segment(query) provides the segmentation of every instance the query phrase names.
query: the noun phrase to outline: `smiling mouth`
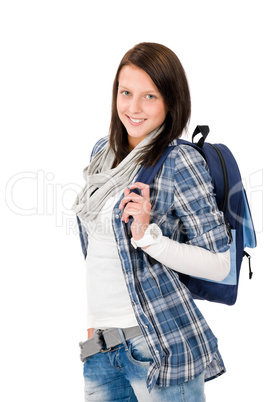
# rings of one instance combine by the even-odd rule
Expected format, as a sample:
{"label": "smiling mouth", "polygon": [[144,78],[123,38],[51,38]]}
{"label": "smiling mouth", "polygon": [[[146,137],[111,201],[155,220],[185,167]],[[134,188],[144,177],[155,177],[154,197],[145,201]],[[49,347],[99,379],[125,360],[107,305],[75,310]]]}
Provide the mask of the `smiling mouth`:
{"label": "smiling mouth", "polygon": [[138,125],[144,122],[146,119],[136,119],[131,117],[127,115],[126,115],[128,119],[132,124],[137,125]]}

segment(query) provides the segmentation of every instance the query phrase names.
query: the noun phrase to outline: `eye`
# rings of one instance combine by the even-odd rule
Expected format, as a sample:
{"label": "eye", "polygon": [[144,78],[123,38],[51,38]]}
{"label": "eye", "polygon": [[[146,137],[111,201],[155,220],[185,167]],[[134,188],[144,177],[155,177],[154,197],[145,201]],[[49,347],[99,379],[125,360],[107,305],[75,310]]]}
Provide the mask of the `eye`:
{"label": "eye", "polygon": [[130,95],[130,92],[126,90],[125,90],[121,92],[123,94],[121,95],[128,96]]}
{"label": "eye", "polygon": [[150,99],[154,99],[156,97],[153,95],[150,94],[146,95],[146,98],[150,100]]}

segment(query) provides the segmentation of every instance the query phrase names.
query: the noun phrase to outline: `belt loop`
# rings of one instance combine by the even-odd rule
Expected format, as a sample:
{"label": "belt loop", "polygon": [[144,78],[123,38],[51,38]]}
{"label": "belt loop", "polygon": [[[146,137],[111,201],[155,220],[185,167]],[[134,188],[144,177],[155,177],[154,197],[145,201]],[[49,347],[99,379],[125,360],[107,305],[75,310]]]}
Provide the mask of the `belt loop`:
{"label": "belt loop", "polygon": [[126,342],[125,337],[122,329],[120,328],[118,328],[118,331],[121,337],[122,341],[123,345],[124,344],[126,352],[128,349],[127,340]]}

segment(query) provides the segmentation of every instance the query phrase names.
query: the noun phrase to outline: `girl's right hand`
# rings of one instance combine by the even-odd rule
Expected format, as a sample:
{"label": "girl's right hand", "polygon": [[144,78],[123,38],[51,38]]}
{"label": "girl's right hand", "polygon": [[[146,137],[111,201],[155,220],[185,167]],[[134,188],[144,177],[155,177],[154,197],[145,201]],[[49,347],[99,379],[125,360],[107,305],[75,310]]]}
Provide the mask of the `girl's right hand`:
{"label": "girl's right hand", "polygon": [[92,338],[94,330],[94,328],[91,328],[87,330],[88,332],[88,339]]}

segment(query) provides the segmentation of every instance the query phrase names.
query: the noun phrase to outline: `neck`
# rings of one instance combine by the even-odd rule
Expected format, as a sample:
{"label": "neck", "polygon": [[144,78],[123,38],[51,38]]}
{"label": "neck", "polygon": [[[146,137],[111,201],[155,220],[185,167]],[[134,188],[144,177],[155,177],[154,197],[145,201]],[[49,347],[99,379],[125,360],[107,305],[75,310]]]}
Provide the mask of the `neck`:
{"label": "neck", "polygon": [[143,136],[144,137],[138,138],[132,137],[128,135],[128,139],[129,149],[131,151],[138,145],[139,145],[140,141],[141,143],[143,139],[146,138],[147,135]]}
{"label": "neck", "polygon": [[138,138],[134,137],[130,137],[132,136],[128,135],[129,150],[131,151],[138,145],[147,137],[149,136],[154,137],[155,134],[159,134],[163,129],[164,125],[161,125],[151,132],[143,136]]}

